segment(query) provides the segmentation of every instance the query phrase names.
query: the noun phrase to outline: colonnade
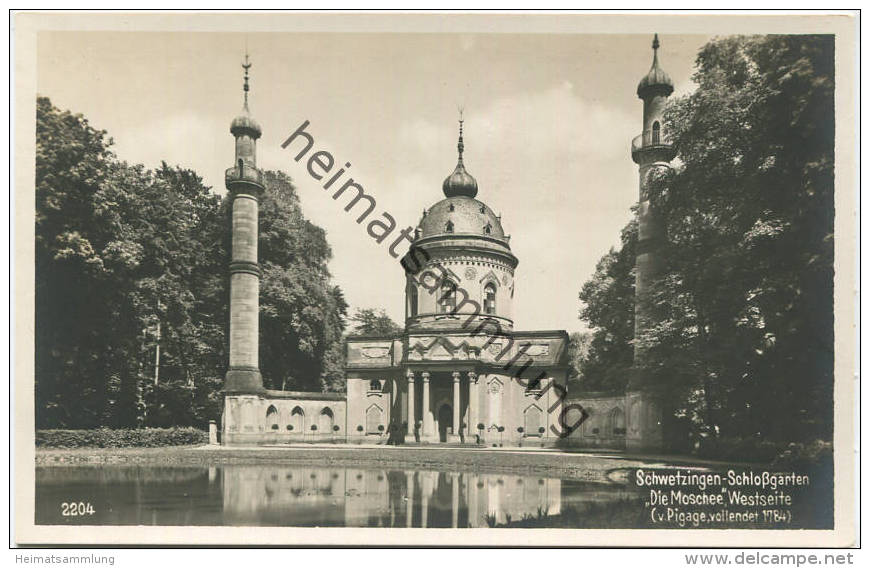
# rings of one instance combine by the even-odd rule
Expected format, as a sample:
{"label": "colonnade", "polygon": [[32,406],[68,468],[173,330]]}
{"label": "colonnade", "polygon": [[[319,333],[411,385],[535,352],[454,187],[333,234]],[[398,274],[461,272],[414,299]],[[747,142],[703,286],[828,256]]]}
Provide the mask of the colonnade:
{"label": "colonnade", "polygon": [[[416,385],[418,373],[413,370],[408,370],[406,374],[407,382],[407,402],[408,432],[412,437],[419,418],[419,440],[426,442],[440,442],[431,406],[430,384],[431,374],[427,371],[418,372],[421,380],[421,405],[422,417],[416,417],[417,398],[417,390]],[[460,435],[462,423],[461,386],[462,372],[454,370],[451,374],[452,380],[452,428],[447,434],[447,442],[460,442]],[[464,432],[466,436],[475,430],[477,422],[477,410],[479,406],[479,395],[478,374],[473,371],[466,371],[467,381],[468,420]]]}

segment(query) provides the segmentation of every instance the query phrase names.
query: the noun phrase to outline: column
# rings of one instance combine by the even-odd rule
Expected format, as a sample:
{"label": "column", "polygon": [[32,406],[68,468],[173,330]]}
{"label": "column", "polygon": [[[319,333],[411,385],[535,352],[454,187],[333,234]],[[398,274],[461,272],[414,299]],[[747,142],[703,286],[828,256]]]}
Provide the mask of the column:
{"label": "column", "polygon": [[429,384],[430,374],[425,371],[421,373],[423,381],[422,418],[421,441],[432,441],[431,438],[433,434],[434,425],[432,420],[432,416],[429,408],[430,404],[430,399]]}
{"label": "column", "polygon": [[420,526],[423,528],[427,528],[428,518],[428,507],[429,497],[433,489],[432,476],[432,472],[421,472],[421,520]]}
{"label": "column", "polygon": [[475,372],[471,371],[467,373],[468,375],[469,394],[468,399],[469,410],[468,413],[468,427],[466,431],[466,441],[474,441],[477,434],[482,436],[482,432],[478,430],[477,425],[480,421],[478,417],[479,398],[478,395],[478,378]]}
{"label": "column", "polygon": [[405,471],[406,479],[406,490],[407,494],[406,509],[406,527],[410,528],[412,527],[413,509],[414,479],[414,471]]}
{"label": "column", "polygon": [[448,436],[448,441],[458,443],[460,440],[461,421],[460,423],[460,372],[452,372],[453,384],[453,426],[452,431]]}
{"label": "column", "polygon": [[409,370],[407,373],[407,402],[408,406],[407,413],[407,420],[408,426],[406,436],[408,441],[414,441],[415,423],[415,395],[414,391],[415,377],[414,372]]}
{"label": "column", "polygon": [[459,472],[452,472],[451,475],[452,497],[452,507],[451,528],[458,528],[459,493]]}
{"label": "column", "polygon": [[476,475],[467,474],[469,481],[467,487],[468,515],[468,523],[471,528],[478,528],[480,521],[478,510],[479,500],[479,494],[478,487],[479,477]]}

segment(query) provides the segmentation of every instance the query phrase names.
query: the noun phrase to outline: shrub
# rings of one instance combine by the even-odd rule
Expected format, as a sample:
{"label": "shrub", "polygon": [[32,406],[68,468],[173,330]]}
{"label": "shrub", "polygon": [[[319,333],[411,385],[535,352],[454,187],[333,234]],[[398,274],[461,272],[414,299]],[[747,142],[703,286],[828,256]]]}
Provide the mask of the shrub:
{"label": "shrub", "polygon": [[289,424],[286,427],[286,428],[288,431],[292,431],[294,429],[293,425]]}
{"label": "shrub", "polygon": [[317,430],[317,426],[316,424],[312,424],[310,429],[313,431],[315,431]]}
{"label": "shrub", "polygon": [[384,425],[382,424],[380,425],[378,425],[378,430],[379,432],[383,432],[384,430]]}
{"label": "shrub", "polygon": [[157,447],[208,444],[208,432],[190,427],[180,428],[109,429],[104,428],[85,430],[37,430],[35,440],[36,446],[47,448],[69,448],[92,447],[112,448],[123,447]]}
{"label": "shrub", "polygon": [[486,429],[485,428],[485,425],[482,423],[478,423],[477,425],[477,429],[482,430]]}
{"label": "shrub", "polygon": [[505,427],[503,426],[499,426],[497,429],[499,433],[503,433],[505,429]]}
{"label": "shrub", "polygon": [[524,432],[524,428],[521,426],[516,428],[518,433],[522,433]]}
{"label": "shrub", "polygon": [[545,427],[541,426],[542,427],[539,427],[538,431],[540,434],[544,434],[546,430]]}
{"label": "shrub", "polygon": [[340,428],[338,425],[334,425],[333,427],[333,431],[338,432]]}
{"label": "shrub", "polygon": [[364,429],[362,425],[358,425],[356,429],[357,429],[358,432],[363,432]]}
{"label": "shrub", "polygon": [[806,443],[796,443],[776,442],[753,437],[725,437],[717,439],[711,439],[707,438],[700,440],[696,452],[699,456],[727,461],[774,463],[778,466],[785,467],[793,467],[806,466],[824,461],[832,452],[831,443],[819,440]]}
{"label": "shrub", "polygon": [[271,427],[272,430],[277,430],[279,429],[279,425],[277,424],[272,424]]}
{"label": "shrub", "polygon": [[787,448],[779,452],[774,461],[775,465],[783,467],[798,468],[800,469],[826,463],[832,463],[833,455],[833,448],[832,443],[820,440],[804,443],[792,443],[788,444]]}

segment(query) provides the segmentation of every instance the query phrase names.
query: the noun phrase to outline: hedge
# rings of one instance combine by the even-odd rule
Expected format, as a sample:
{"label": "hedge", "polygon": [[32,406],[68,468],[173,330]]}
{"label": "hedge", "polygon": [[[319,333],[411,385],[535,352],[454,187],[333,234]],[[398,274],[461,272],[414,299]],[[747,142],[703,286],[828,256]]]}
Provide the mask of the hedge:
{"label": "hedge", "polygon": [[709,441],[701,445],[695,453],[701,457],[726,461],[758,462],[771,463],[778,465],[805,465],[819,462],[832,454],[832,443],[819,440],[803,443],[774,442],[750,437],[742,438],[730,437]]}
{"label": "hedge", "polygon": [[36,447],[53,448],[68,448],[91,447],[109,448],[132,447],[155,447],[208,444],[208,433],[199,429],[187,427],[179,428],[111,429],[106,428],[83,430],[64,430],[60,429],[46,430],[36,430]]}

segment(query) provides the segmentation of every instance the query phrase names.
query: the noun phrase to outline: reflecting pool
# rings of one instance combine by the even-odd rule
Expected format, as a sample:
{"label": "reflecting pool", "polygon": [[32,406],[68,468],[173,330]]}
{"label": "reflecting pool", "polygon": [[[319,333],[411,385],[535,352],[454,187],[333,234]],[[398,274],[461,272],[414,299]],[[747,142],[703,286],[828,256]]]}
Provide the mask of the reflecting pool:
{"label": "reflecting pool", "polygon": [[643,526],[642,497],[632,488],[621,482],[593,483],[519,474],[279,465],[227,465],[207,467],[101,466],[38,467],[36,471],[36,524],[133,525],[217,525],[459,528],[511,526]]}

